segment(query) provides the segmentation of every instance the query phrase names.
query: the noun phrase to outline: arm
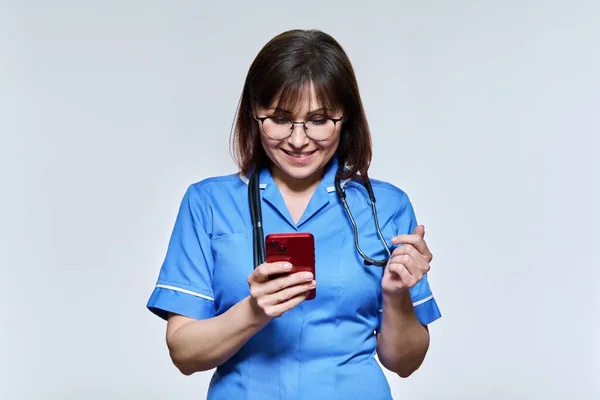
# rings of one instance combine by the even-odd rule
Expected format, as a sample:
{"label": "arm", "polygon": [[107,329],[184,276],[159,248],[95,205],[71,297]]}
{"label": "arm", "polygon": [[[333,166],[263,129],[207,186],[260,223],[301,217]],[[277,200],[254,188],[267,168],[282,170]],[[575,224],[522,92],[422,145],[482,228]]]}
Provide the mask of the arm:
{"label": "arm", "polygon": [[278,317],[304,300],[316,284],[311,274],[296,273],[270,280],[268,276],[288,272],[292,265],[280,262],[263,264],[253,271],[249,277],[250,295],[222,314],[211,318],[198,320],[170,313],[167,326],[167,343],[172,361],[183,374],[188,375],[218,367],[230,358],[253,336],[273,318]]}
{"label": "arm", "polygon": [[166,338],[169,351],[172,361],[181,372],[186,375],[215,368],[223,363],[236,353],[249,339],[268,323],[269,319],[256,313],[250,304],[249,297],[241,301],[219,316],[203,320],[198,320],[175,314],[170,314],[168,321]]}
{"label": "arm", "polygon": [[[401,234],[392,239],[393,244],[403,244],[394,250],[384,272],[382,283],[382,295],[383,305],[381,326],[378,338],[378,355],[381,362],[385,367],[404,378],[409,376],[420,367],[428,351],[430,340],[429,332],[426,325],[439,317],[439,311],[431,295],[426,276],[430,269],[430,263],[433,257],[424,240],[424,226],[416,227],[413,234]],[[421,300],[413,305],[413,295],[420,296]]]}
{"label": "arm", "polygon": [[381,363],[388,369],[405,378],[409,376],[420,367],[428,350],[429,344],[429,334],[427,326],[422,325],[416,316],[408,290],[398,296],[383,296],[383,311],[381,332],[378,336],[377,351]]}
{"label": "arm", "polygon": [[273,318],[294,307],[301,302],[315,285],[312,275],[308,279],[301,274],[292,274],[269,280],[270,275],[289,273],[293,266],[286,267],[286,263],[266,263],[254,269],[247,280],[251,294],[220,315],[216,315],[214,300],[215,295],[213,278],[214,260],[212,256],[211,242],[212,220],[210,214],[202,205],[209,203],[204,197],[207,193],[193,184],[188,189],[182,201],[169,244],[166,258],[161,268],[157,284],[147,304],[148,309],[162,318],[168,320],[166,338],[168,349],[173,362],[181,372],[187,375],[219,366],[230,358],[254,335]]}

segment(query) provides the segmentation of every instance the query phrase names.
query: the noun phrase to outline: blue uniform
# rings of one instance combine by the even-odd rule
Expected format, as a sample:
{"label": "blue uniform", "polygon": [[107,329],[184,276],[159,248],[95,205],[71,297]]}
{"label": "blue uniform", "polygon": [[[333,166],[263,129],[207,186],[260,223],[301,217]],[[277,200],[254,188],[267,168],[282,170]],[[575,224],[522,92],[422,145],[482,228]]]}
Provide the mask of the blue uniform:
{"label": "blue uniform", "polygon": [[[334,157],[298,224],[294,223],[286,207],[282,196],[267,169],[261,170],[260,181],[264,233],[311,232],[315,237],[317,297],[313,300],[306,301],[272,321],[256,334],[229,360],[217,368],[211,381],[208,400],[275,399],[297,400],[336,399],[351,399],[389,400],[391,396],[389,385],[376,359],[376,332],[380,330],[382,305],[381,284],[384,268],[365,265],[354,246],[352,227],[335,192],[334,179],[338,164]],[[146,306],[163,319],[171,312],[197,319],[209,318],[223,313],[250,294],[246,278],[253,270],[252,231],[248,200],[248,176],[230,175],[206,179],[190,186],[184,196],[157,283]],[[372,180],[382,232],[392,250],[391,237],[401,233],[412,233],[417,224],[411,203],[404,192],[388,183]],[[387,255],[377,235],[367,192],[359,183],[348,181],[345,186],[348,203],[358,226],[360,246],[370,258],[381,259]],[[427,325],[441,316],[425,276],[410,292],[418,319]]]}

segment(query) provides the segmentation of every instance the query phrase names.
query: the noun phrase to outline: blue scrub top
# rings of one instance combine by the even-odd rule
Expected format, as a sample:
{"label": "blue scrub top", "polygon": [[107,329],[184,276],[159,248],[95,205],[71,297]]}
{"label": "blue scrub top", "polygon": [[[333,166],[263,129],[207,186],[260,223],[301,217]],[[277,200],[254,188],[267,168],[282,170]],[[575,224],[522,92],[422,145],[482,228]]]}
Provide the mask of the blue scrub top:
{"label": "blue scrub top", "polygon": [[[281,195],[267,168],[261,171],[260,180],[264,233],[311,232],[315,237],[317,297],[313,300],[306,301],[272,321],[256,334],[230,359],[216,369],[210,384],[208,400],[253,399],[365,399],[376,400],[391,399],[389,384],[376,359],[376,333],[380,329],[382,300],[381,289],[382,267],[366,266],[354,247],[352,227],[335,192],[334,179],[338,164],[334,157],[299,222],[295,225]],[[248,176],[229,175],[206,179],[190,186],[184,196],[157,283],[147,304],[148,309],[163,319],[171,312],[197,319],[210,318],[223,313],[250,294],[246,278],[253,271],[252,232],[248,201]],[[404,192],[388,183],[372,180],[381,230],[392,250],[391,238],[397,234],[413,232],[417,224],[412,205]],[[364,186],[349,180],[345,185],[348,203],[358,227],[360,246],[365,253],[375,259],[385,258],[386,253],[376,233],[369,199]],[[414,308],[421,324],[428,324],[441,316],[425,276],[411,291]]]}

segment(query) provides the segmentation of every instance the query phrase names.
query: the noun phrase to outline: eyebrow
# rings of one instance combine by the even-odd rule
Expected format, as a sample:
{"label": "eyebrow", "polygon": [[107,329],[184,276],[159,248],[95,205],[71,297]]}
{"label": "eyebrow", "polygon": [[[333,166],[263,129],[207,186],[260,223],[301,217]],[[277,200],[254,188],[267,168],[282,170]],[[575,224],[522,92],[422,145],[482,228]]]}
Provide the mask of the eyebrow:
{"label": "eyebrow", "polygon": [[[273,110],[280,113],[292,115],[292,112],[279,107],[275,107],[273,108],[268,108],[268,110]],[[307,113],[306,115],[310,115],[321,112],[325,112],[329,109],[326,107],[322,107],[308,112]]]}

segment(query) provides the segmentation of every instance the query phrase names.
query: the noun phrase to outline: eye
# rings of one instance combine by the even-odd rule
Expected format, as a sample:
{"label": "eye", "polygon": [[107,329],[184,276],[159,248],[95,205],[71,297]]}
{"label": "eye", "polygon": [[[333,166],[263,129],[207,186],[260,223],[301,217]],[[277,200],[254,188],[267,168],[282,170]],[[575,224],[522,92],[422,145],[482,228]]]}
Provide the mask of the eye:
{"label": "eye", "polygon": [[275,117],[270,117],[270,118],[275,124],[280,125],[289,125],[290,123],[289,119],[283,117],[273,116]]}
{"label": "eye", "polygon": [[309,122],[313,125],[317,125],[315,126],[326,124],[328,121],[328,119],[323,117],[314,117],[316,118],[312,118]]}

